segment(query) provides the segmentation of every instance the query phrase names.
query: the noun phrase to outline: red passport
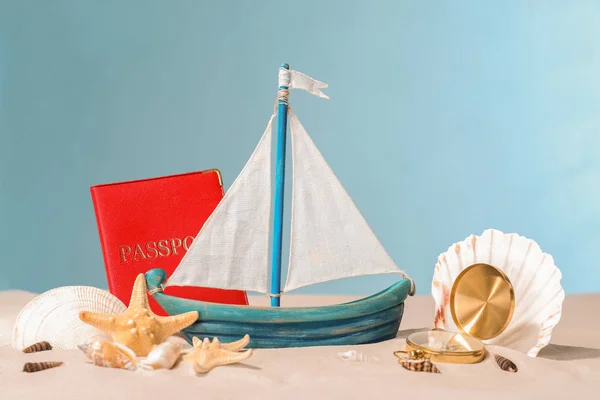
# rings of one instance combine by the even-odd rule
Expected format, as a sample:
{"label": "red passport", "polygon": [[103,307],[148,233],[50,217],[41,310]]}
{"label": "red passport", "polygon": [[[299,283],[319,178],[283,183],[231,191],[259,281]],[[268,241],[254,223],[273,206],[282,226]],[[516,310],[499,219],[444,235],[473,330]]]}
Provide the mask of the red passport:
{"label": "red passport", "polygon": [[[217,169],[169,176],[92,186],[90,189],[99,232],[109,290],[113,294],[128,306],[134,281],[139,274],[154,268],[163,268],[170,277],[203,225],[223,197],[224,193],[221,176]],[[248,299],[245,291],[192,287],[167,287],[165,293],[174,296],[185,298],[219,303],[248,305]],[[151,309],[158,315],[167,315],[154,299],[149,298]]]}

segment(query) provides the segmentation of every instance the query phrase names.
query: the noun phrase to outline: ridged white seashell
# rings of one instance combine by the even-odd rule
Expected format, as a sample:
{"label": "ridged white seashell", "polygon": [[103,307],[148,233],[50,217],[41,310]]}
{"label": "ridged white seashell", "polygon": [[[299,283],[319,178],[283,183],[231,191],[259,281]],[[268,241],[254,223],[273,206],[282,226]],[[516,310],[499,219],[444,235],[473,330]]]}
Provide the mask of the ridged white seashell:
{"label": "ridged white seashell", "polygon": [[152,350],[145,359],[140,362],[143,369],[171,369],[179,358],[182,350],[182,345],[168,342],[163,342]]}
{"label": "ridged white seashell", "polygon": [[67,349],[75,349],[80,345],[88,344],[98,339],[107,339],[108,335],[96,328],[83,322],[79,318],[79,311],[89,311],[116,314],[122,313],[126,310],[126,306],[118,298],[106,291],[94,287],[82,286],[66,286],[50,290],[39,295],[29,302],[20,312],[15,322],[12,340],[12,346],[20,350],[35,343],[42,341],[48,341],[53,347]]}
{"label": "ridged white seashell", "polygon": [[462,242],[453,244],[445,253],[440,254],[435,268],[432,285],[432,294],[435,304],[435,328],[458,332],[450,311],[450,291],[455,280],[462,270],[476,263],[485,263],[493,266],[504,272],[513,285],[515,297],[515,307],[513,316],[507,328],[497,337],[482,342],[511,348],[526,353],[531,357],[536,357],[539,351],[549,343],[552,331],[561,318],[562,306],[565,295],[561,283],[562,275],[551,256],[543,252],[535,241],[515,234],[505,234],[497,230],[489,229],[480,236],[471,235]]}

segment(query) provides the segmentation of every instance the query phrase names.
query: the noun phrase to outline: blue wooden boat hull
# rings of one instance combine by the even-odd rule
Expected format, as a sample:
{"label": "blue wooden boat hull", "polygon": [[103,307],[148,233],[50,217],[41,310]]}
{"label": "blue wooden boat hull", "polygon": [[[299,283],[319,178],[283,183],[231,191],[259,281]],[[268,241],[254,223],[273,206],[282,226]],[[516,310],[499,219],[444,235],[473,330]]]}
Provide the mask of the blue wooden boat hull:
{"label": "blue wooden boat hull", "polygon": [[[193,336],[202,339],[216,337],[225,342],[239,340],[247,333],[251,338],[248,348],[273,348],[348,345],[374,343],[395,338],[400,325],[404,309],[404,301],[411,292],[411,280],[403,279],[388,288],[374,295],[352,302],[336,305],[316,307],[259,307],[221,304],[185,299],[166,295],[158,290],[151,295],[168,314],[173,315],[191,311],[199,311],[198,321],[181,332],[191,344]],[[166,272],[161,269],[152,269],[145,274],[148,291],[154,291],[166,280]]]}

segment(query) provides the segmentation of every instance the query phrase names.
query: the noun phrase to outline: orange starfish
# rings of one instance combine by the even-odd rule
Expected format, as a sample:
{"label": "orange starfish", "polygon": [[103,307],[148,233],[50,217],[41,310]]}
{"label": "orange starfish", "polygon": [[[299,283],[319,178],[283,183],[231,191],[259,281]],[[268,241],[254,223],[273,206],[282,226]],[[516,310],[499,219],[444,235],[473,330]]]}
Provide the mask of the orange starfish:
{"label": "orange starfish", "polygon": [[144,274],[139,274],[135,281],[128,309],[122,315],[106,314],[84,311],[79,313],[79,317],[82,321],[95,327],[109,334],[115,342],[126,346],[133,350],[137,356],[146,356],[156,346],[163,342],[171,335],[178,332],[192,324],[197,320],[199,315],[197,311],[193,311],[178,315],[164,317],[155,315],[151,310],[148,302],[147,291]]}

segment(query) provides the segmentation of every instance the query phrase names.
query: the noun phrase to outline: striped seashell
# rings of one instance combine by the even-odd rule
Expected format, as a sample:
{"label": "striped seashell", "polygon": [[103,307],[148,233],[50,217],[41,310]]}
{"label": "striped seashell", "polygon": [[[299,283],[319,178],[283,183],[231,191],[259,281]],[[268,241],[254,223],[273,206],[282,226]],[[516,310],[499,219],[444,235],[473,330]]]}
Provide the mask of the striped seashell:
{"label": "striped seashell", "polygon": [[428,359],[413,360],[406,359],[402,360],[398,360],[399,364],[409,371],[422,372],[437,373],[441,373],[437,367]]}
{"label": "striped seashell", "polygon": [[42,341],[31,345],[27,347],[22,350],[24,353],[32,353],[44,351],[52,350],[52,347],[50,343],[46,341]]}
{"label": "striped seashell", "polygon": [[34,373],[32,372],[37,372],[52,368],[57,367],[63,364],[63,362],[29,362],[31,363],[26,363],[23,368],[23,372]]}
{"label": "striped seashell", "polygon": [[495,354],[494,353],[494,357],[496,361],[496,362],[501,369],[508,372],[517,373],[518,369],[515,363],[508,359],[502,356]]}

